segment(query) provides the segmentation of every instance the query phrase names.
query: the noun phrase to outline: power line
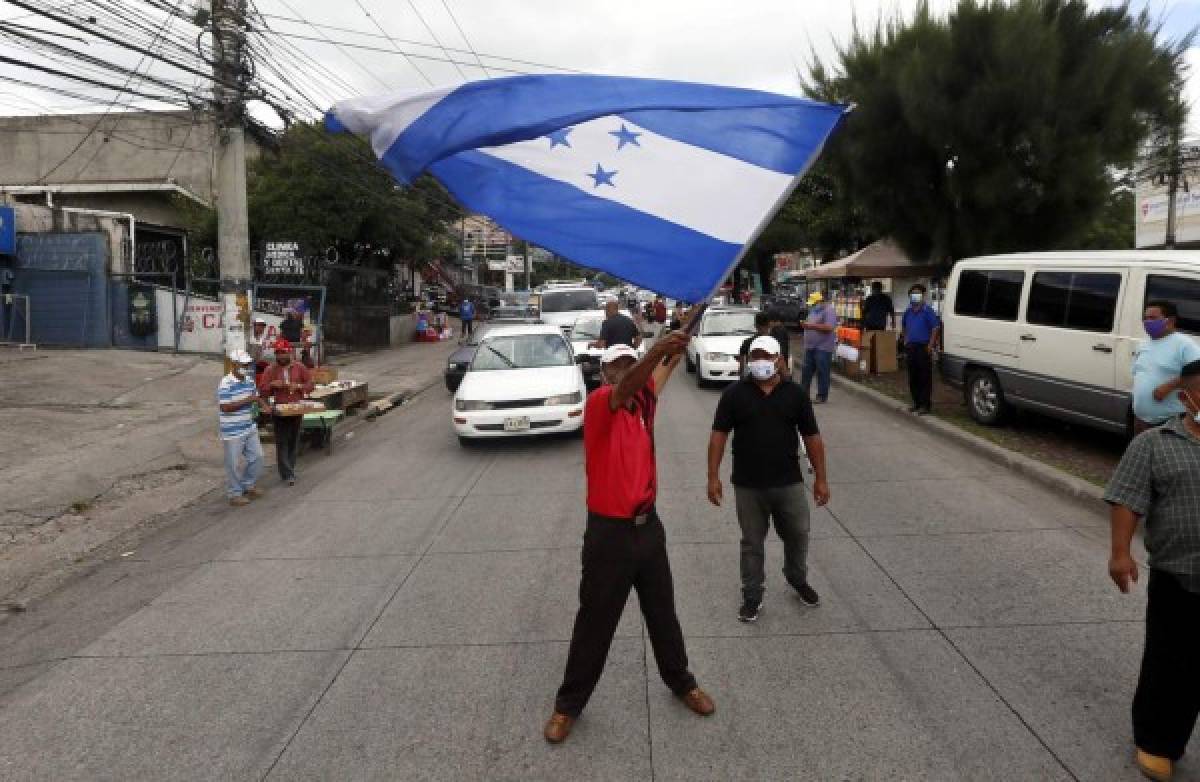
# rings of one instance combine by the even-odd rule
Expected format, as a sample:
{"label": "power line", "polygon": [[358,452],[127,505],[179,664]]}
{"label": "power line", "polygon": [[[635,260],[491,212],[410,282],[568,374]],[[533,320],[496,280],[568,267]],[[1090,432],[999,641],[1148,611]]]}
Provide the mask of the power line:
{"label": "power line", "polygon": [[[304,24],[314,28],[348,33],[368,38],[385,40],[390,38],[402,44],[438,48],[434,44],[391,36],[387,36],[349,28],[314,22],[276,14],[260,13],[263,18]],[[584,73],[576,69],[487,53],[479,53],[479,56],[492,60],[527,65],[534,67],[573,73]],[[473,54],[472,50],[452,47],[444,47],[446,51],[462,54]],[[353,45],[343,41],[343,45]],[[284,36],[288,33],[277,33]],[[465,63],[473,66],[473,63]]]}
{"label": "power line", "polygon": [[422,70],[410,56],[403,52],[399,45],[387,32],[380,23],[367,9],[361,0],[354,0],[356,4],[359,8],[375,25],[399,53],[403,55],[408,63],[412,66],[428,85],[433,86],[433,82],[429,76]]}
{"label": "power line", "polygon": [[[278,0],[281,4],[314,30],[322,35],[325,42],[333,45],[339,49],[343,55],[371,78],[388,90],[393,88],[384,82],[373,72],[367,69],[356,59],[345,50],[342,45],[332,39],[317,27],[306,21],[300,13],[285,0]],[[303,39],[303,36],[290,35],[283,33],[276,33],[277,35]],[[321,39],[307,38],[307,40],[322,42]]]}
{"label": "power line", "polygon": [[477,62],[487,76],[491,76],[486,65],[481,60],[479,54],[474,48],[454,13],[446,0],[441,0],[442,5],[458,31],[460,35],[470,51],[474,56]]}
{"label": "power line", "polygon": [[[118,92],[87,134],[82,137],[72,150],[67,153],[61,160],[38,179],[38,183],[42,183],[70,160],[96,132],[120,99],[122,92]],[[126,81],[125,88],[129,89],[143,64],[147,64],[147,76],[151,65],[144,54]],[[101,146],[97,146],[90,158],[78,169],[79,174],[83,173],[91,164],[99,154]],[[158,30],[158,36],[162,35],[170,25],[172,20],[171,16],[167,16]],[[185,0],[179,0],[175,7],[178,8]]]}
{"label": "power line", "polygon": [[[316,38],[288,32],[276,32],[277,35],[295,39],[329,44],[339,47],[389,54],[399,54],[418,59],[439,62],[448,62],[463,65],[474,66],[472,62],[455,60],[407,51],[401,51],[335,40],[328,38]],[[492,65],[493,70],[517,74],[528,74],[528,71]],[[571,70],[561,68],[558,70]]]}
{"label": "power line", "polygon": [[[449,59],[451,56],[436,34],[420,12],[412,0],[406,0],[409,6],[430,35],[436,44]],[[450,59],[449,61],[454,63],[455,68],[464,81],[467,80],[467,76],[458,63]]]}

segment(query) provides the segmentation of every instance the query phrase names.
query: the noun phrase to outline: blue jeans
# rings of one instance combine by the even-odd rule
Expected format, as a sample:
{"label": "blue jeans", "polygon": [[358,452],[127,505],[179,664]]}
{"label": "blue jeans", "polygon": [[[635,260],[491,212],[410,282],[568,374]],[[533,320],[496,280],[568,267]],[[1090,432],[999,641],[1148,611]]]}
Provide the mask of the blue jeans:
{"label": "blue jeans", "polygon": [[806,394],[811,396],[811,384],[815,373],[818,387],[817,398],[823,400],[827,398],[829,393],[832,357],[832,352],[815,349],[809,349],[805,351],[802,375],[802,386]]}
{"label": "blue jeans", "polygon": [[263,467],[263,451],[257,428],[253,428],[248,434],[240,438],[223,440],[226,477],[226,490],[228,498],[234,498],[243,495],[245,491],[255,486]]}

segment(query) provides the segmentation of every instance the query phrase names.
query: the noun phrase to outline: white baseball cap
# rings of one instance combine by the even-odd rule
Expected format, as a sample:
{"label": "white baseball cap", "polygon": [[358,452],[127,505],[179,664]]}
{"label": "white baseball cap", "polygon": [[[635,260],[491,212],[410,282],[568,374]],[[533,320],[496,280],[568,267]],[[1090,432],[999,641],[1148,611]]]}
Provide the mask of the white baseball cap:
{"label": "white baseball cap", "polygon": [[235,350],[229,357],[232,362],[239,365],[244,365],[254,363],[254,359],[244,350]]}
{"label": "white baseball cap", "polygon": [[618,344],[607,347],[604,351],[601,357],[601,364],[608,364],[622,357],[629,357],[637,360],[639,356],[636,350],[630,346],[623,344]]}
{"label": "white baseball cap", "polygon": [[768,336],[757,336],[751,343],[749,347],[748,353],[752,352],[756,350],[761,350],[771,355],[776,356],[781,355],[781,348],[779,343],[774,337]]}

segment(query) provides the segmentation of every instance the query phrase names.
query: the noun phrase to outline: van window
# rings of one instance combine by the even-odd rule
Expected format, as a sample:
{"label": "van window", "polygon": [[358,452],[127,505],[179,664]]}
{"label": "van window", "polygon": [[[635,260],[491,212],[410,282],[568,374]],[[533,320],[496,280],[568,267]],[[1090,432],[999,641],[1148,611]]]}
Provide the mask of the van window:
{"label": "van window", "polygon": [[1200,334],[1200,279],[1163,275],[1150,275],[1147,280],[1146,301],[1163,300],[1173,303],[1178,308],[1177,330],[1192,334]]}
{"label": "van window", "polygon": [[1031,324],[1061,327],[1087,331],[1111,332],[1121,283],[1121,275],[1104,273],[1040,272],[1034,274],[1027,312],[1027,321]]}
{"label": "van window", "polygon": [[1015,321],[1018,315],[1020,298],[1024,280],[1024,273],[1020,271],[1004,270],[965,270],[960,273],[955,301],[955,314],[1009,321]]}

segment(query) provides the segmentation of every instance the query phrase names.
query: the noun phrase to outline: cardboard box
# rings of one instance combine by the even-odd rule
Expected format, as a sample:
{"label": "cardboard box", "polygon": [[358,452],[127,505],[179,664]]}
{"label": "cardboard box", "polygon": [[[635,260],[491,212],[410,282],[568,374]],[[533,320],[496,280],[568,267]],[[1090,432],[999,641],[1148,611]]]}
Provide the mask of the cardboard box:
{"label": "cardboard box", "polygon": [[316,368],[312,371],[313,383],[320,385],[327,384],[336,380],[338,376],[338,370],[334,367],[325,366]]}
{"label": "cardboard box", "polygon": [[899,369],[897,347],[898,332],[891,330],[868,331],[863,334],[864,350],[868,355],[870,372],[874,374],[884,374],[897,372]]}

